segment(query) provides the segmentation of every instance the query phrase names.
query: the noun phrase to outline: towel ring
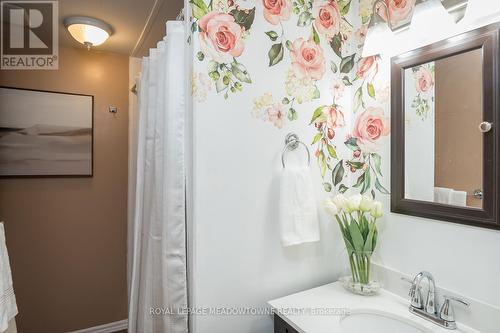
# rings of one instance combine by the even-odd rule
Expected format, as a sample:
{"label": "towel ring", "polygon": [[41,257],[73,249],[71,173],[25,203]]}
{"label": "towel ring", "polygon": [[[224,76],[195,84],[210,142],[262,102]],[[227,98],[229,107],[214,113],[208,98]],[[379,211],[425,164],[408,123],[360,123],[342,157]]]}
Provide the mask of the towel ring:
{"label": "towel ring", "polygon": [[308,161],[308,166],[310,166],[311,162],[310,153],[308,148],[307,145],[300,141],[298,135],[292,132],[286,135],[285,142],[285,146],[282,152],[282,164],[284,169],[286,167],[285,162],[285,155],[288,150],[293,150],[297,149],[299,145],[302,145],[305,149],[307,153]]}

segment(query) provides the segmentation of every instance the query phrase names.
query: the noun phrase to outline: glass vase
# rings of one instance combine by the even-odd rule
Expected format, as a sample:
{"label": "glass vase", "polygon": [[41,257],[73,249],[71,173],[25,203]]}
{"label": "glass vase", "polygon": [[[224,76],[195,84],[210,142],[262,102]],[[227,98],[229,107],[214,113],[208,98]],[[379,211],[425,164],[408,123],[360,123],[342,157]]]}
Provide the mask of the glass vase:
{"label": "glass vase", "polygon": [[371,260],[373,252],[352,251],[348,253],[351,275],[340,279],[345,289],[356,294],[367,296],[377,294],[381,288],[380,284],[372,279],[372,269]]}

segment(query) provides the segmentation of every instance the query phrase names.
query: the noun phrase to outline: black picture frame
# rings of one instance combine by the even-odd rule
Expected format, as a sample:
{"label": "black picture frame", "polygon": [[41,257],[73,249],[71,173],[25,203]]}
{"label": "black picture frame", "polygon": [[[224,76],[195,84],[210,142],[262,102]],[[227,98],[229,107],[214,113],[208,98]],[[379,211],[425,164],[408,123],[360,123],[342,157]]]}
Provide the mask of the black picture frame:
{"label": "black picture frame", "polygon": [[90,156],[91,160],[90,165],[90,172],[87,174],[28,174],[0,175],[0,179],[25,178],[92,178],[94,175],[94,126],[95,116],[94,118],[95,100],[94,95],[70,92],[47,90],[34,89],[28,88],[9,86],[4,86],[0,85],[0,89],[10,89],[15,90],[48,93],[54,94],[69,95],[89,97],[91,100],[91,139]]}
{"label": "black picture frame", "polygon": [[[499,48],[500,24],[496,23],[421,48],[392,58],[391,63],[391,125],[392,129],[391,144],[391,212],[487,228],[500,230],[500,207],[499,202],[500,181],[499,177],[500,157],[500,136],[497,128],[500,123],[499,96]],[[461,207],[404,198],[405,188],[405,120],[404,71],[409,68],[476,49],[482,49],[483,59],[483,119],[494,124],[492,130],[484,134],[483,147],[483,208]]]}

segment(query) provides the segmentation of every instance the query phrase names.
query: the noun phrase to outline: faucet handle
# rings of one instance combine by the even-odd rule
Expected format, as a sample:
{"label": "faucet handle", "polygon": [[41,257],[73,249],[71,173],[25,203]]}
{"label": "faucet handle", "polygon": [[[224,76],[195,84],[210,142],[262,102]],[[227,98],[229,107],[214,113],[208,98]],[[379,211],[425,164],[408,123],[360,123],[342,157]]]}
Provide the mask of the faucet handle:
{"label": "faucet handle", "polygon": [[453,322],[455,321],[455,317],[453,308],[451,304],[450,305],[450,301],[454,301],[459,303],[469,308],[470,304],[471,303],[466,300],[454,296],[442,295],[445,300],[441,308],[440,313],[440,318],[449,322]]}
{"label": "faucet handle", "polygon": [[443,298],[446,300],[451,300],[460,303],[465,306],[468,307],[470,306],[470,302],[469,301],[455,296],[443,295]]}

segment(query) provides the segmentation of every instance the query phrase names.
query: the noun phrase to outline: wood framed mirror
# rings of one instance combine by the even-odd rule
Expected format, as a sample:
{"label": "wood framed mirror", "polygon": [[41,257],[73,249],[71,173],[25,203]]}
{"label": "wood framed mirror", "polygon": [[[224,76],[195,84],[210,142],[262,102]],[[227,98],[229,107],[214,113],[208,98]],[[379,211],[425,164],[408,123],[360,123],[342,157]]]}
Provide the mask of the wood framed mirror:
{"label": "wood framed mirror", "polygon": [[500,229],[500,215],[499,194],[500,186],[499,173],[500,143],[497,126],[500,122],[499,97],[499,48],[500,24],[494,24],[391,58],[391,111],[392,115],[391,160],[391,212],[496,229]]}

